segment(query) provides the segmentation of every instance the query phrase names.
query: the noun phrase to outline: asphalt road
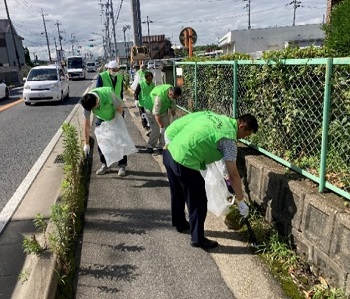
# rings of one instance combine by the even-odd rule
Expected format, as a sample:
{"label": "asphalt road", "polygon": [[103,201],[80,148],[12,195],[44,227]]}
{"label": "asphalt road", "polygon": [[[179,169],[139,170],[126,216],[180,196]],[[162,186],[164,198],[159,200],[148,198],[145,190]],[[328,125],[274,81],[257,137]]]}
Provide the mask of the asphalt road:
{"label": "asphalt road", "polygon": [[[12,89],[10,99],[0,100],[0,211],[2,210],[28,173],[43,151],[69,114],[85,90],[90,85],[95,73],[88,73],[86,81],[69,81],[70,91],[70,98],[66,99],[63,104],[51,103],[42,103],[30,106],[26,106],[20,99],[22,95],[22,87]],[[2,109],[8,106],[9,108],[2,110]]]}

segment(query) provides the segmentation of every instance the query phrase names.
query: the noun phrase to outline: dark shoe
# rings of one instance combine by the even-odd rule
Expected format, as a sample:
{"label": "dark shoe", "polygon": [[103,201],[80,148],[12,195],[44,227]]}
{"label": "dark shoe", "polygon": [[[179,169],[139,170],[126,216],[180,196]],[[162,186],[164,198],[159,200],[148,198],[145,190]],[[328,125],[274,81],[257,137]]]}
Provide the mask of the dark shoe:
{"label": "dark shoe", "polygon": [[190,226],[188,222],[185,222],[187,223],[181,226],[176,226],[176,230],[180,233],[186,232],[185,231],[190,229]]}
{"label": "dark shoe", "polygon": [[153,148],[148,148],[146,149],[147,153],[151,153],[150,154],[154,153],[154,152]]}
{"label": "dark shoe", "polygon": [[218,242],[210,240],[204,237],[201,241],[197,243],[197,242],[190,241],[191,246],[195,247],[199,247],[203,249],[208,249],[216,247],[219,245]]}

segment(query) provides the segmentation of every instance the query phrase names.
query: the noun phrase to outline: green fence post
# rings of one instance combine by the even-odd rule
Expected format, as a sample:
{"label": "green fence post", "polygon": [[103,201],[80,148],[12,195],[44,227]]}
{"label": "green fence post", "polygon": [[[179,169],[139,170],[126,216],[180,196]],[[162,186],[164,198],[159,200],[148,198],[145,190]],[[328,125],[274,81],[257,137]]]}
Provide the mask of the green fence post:
{"label": "green fence post", "polygon": [[326,65],[325,87],[324,94],[323,120],[322,129],[322,139],[321,152],[320,167],[319,174],[320,172],[319,191],[320,193],[324,192],[325,187],[326,173],[326,165],[328,145],[328,140],[329,118],[330,112],[331,90],[331,83],[333,63],[333,58],[327,58]]}
{"label": "green fence post", "polygon": [[195,81],[194,79],[194,87],[195,91],[194,89],[195,104],[194,111],[197,111],[198,106],[197,91],[197,62],[195,62],[194,65],[194,70],[195,68],[194,73],[195,71],[194,77]]}
{"label": "green fence post", "polygon": [[177,79],[176,76],[176,63],[174,60],[173,67],[173,78],[174,82],[173,86],[176,86],[177,85],[176,82],[177,84],[176,79]]}
{"label": "green fence post", "polygon": [[238,62],[239,61],[235,60],[233,66],[233,80],[234,78],[233,87],[233,101],[232,105],[233,111],[233,116],[235,119],[238,115],[237,114],[237,108],[238,90]]}

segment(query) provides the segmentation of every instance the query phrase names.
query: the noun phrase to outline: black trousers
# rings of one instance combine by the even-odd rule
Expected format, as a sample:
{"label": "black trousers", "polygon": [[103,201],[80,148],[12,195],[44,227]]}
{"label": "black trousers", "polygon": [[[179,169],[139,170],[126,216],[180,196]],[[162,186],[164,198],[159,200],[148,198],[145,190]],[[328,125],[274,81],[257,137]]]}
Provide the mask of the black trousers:
{"label": "black trousers", "polygon": [[[99,154],[100,160],[101,163],[106,165],[106,161],[104,156],[99,146],[98,147],[97,149]],[[127,166],[127,157],[126,155],[119,161],[118,162],[118,166],[123,165]],[[103,122],[105,122],[102,119],[96,118],[95,126],[98,127]],[[123,116],[124,118],[124,114],[123,112]]]}
{"label": "black trousers", "polygon": [[170,185],[172,224],[174,226],[181,226],[186,222],[185,213],[185,204],[187,204],[189,214],[189,218],[191,237],[192,242],[200,242],[204,237],[204,224],[207,213],[207,198],[205,188],[205,182],[199,171],[188,168],[174,161],[169,151],[164,149],[163,154],[163,163],[166,169]]}

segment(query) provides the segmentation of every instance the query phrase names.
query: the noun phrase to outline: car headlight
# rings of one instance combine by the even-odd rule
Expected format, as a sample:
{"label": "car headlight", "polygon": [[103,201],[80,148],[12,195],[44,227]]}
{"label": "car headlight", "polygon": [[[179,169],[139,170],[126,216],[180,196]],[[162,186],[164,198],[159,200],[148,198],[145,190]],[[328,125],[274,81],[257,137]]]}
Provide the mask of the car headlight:
{"label": "car headlight", "polygon": [[51,85],[51,88],[58,88],[59,87],[58,83],[55,83]]}
{"label": "car headlight", "polygon": [[24,85],[24,89],[26,90],[30,90],[31,89],[29,85]]}

